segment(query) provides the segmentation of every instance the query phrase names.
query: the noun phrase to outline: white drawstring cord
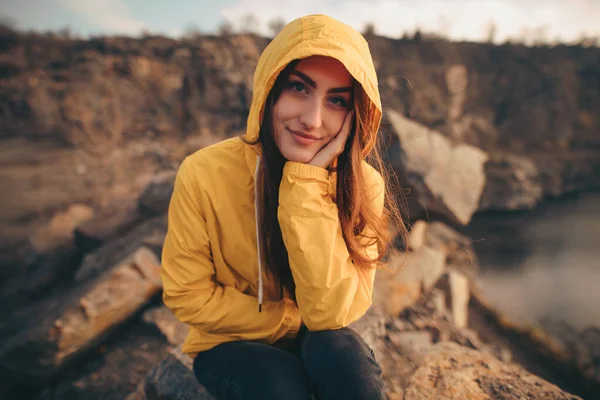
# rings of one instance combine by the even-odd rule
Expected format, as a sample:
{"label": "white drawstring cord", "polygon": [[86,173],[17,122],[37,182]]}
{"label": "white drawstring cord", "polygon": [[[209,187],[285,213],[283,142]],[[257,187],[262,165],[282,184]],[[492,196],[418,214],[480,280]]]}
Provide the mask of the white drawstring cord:
{"label": "white drawstring cord", "polygon": [[259,193],[258,176],[260,165],[260,156],[257,156],[257,162],[255,172],[254,186],[255,204],[256,231],[257,247],[258,271],[259,286],[258,287],[258,296],[259,312],[262,312],[263,294],[262,264],[262,259],[261,254],[262,250],[260,233],[259,228],[259,203],[258,205]]}

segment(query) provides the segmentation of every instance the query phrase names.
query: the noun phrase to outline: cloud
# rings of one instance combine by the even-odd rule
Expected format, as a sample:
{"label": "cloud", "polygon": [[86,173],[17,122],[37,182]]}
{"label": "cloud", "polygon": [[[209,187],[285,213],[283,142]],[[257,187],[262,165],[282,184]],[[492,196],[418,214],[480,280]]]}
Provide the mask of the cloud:
{"label": "cloud", "polygon": [[59,3],[67,9],[80,14],[92,28],[97,28],[104,32],[134,35],[139,34],[142,30],[147,28],[146,23],[132,16],[128,5],[122,0],[59,0]]}
{"label": "cloud", "polygon": [[222,8],[220,15],[237,25],[245,14],[253,14],[261,20],[260,32],[264,34],[268,33],[267,21],[280,17],[288,22],[300,16],[315,13],[323,13],[343,21],[361,31],[367,22],[373,22],[379,34],[397,38],[405,32],[413,32],[417,27],[424,31],[441,32],[456,40],[481,40],[485,38],[486,26],[491,21],[495,21],[497,28],[496,40],[522,36],[524,32],[538,30],[538,35],[543,33],[547,39],[575,40],[583,32],[593,35],[600,35],[600,3],[588,0],[572,0],[568,2],[548,0],[452,0],[429,0],[425,1],[405,0],[380,0],[367,3],[363,0],[350,0],[343,2],[336,0],[323,1],[318,0],[240,0],[236,3]]}

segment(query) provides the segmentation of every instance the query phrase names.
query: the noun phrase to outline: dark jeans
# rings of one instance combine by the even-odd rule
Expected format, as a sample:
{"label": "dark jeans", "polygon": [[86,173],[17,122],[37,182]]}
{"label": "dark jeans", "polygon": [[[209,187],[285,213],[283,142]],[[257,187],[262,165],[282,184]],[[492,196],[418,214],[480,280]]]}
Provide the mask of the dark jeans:
{"label": "dark jeans", "polygon": [[298,399],[309,400],[312,394],[316,400],[337,399],[350,400],[354,399],[375,400],[385,399],[381,370],[375,359],[373,352],[360,336],[349,327],[338,330],[310,332],[304,327],[289,349],[285,350],[264,344],[246,341],[240,341],[221,344],[212,349],[198,354],[194,361],[193,368],[198,381],[212,394],[220,400],[272,400],[277,399],[294,400]]}

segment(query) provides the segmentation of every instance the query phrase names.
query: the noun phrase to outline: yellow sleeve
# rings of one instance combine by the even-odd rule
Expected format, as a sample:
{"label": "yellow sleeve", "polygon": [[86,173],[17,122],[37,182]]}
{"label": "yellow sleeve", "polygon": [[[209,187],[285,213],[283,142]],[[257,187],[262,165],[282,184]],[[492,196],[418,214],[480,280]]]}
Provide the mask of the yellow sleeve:
{"label": "yellow sleeve", "polygon": [[[280,187],[278,217],[285,245],[288,251],[290,266],[296,286],[296,298],[302,319],[309,330],[319,330],[338,329],[346,326],[358,319],[365,313],[372,303],[372,292],[376,268],[361,270],[353,264],[343,237],[336,203],[332,199],[329,193],[328,171],[322,168],[294,162],[286,162]],[[379,213],[383,211],[384,191],[384,184],[380,175],[373,168],[368,178],[376,176],[373,199]],[[368,255],[373,258],[379,253],[375,244],[366,249]]]}
{"label": "yellow sleeve", "polygon": [[163,284],[163,301],[179,320],[205,332],[229,336],[234,340],[267,340],[272,343],[285,336],[292,336],[300,329],[300,317],[296,304],[291,300],[272,301],[264,300],[262,312],[258,311],[257,298],[243,293],[231,286],[224,286],[215,280],[215,266],[212,259],[206,221],[203,211],[202,191],[194,186],[194,180],[189,178],[185,160],[177,174],[168,213],[168,229],[162,253],[162,265],[161,276]]}

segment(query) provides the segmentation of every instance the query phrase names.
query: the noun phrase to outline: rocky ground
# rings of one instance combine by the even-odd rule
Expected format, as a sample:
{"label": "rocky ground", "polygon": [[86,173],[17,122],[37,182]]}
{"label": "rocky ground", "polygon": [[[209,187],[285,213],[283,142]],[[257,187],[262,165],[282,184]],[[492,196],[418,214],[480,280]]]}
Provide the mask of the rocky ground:
{"label": "rocky ground", "polygon": [[[166,228],[165,214],[176,168],[187,153],[242,131],[248,109],[254,65],[268,40],[246,35],[178,41],[162,38],[99,38],[83,41],[2,30],[0,34],[1,92],[0,173],[0,184],[9,195],[0,196],[0,301],[10,306],[0,309],[0,397],[4,399],[210,399],[190,373],[190,360],[178,350],[186,329],[160,304],[159,256]],[[490,306],[477,289],[477,257],[468,239],[453,228],[467,224],[478,210],[530,209],[549,196],[600,187],[599,126],[598,50],[569,46],[536,48],[428,41],[369,38],[386,104],[382,128],[389,162],[409,192],[407,199],[412,223],[409,245],[388,259],[393,271],[379,271],[373,308],[354,326],[374,349],[383,369],[389,399],[593,399],[600,391],[600,340],[597,327],[581,331],[552,320],[542,328],[517,324]]]}
{"label": "rocky ground", "polygon": [[[82,397],[143,399],[210,398],[195,381],[189,369],[190,360],[178,350],[187,330],[160,303],[160,282],[157,278],[160,251],[166,228],[165,214],[173,183],[173,171],[166,170],[155,175],[131,205],[99,213],[84,205],[75,205],[53,217],[48,226],[39,227],[39,232],[63,233],[38,250],[36,264],[45,266],[45,280],[17,279],[12,283],[31,290],[3,292],[7,299],[16,302],[29,302],[27,306],[7,316],[0,330],[0,369],[6,382],[1,388],[4,398],[61,399]],[[593,333],[582,333],[587,339],[574,352],[569,350],[580,334],[560,329],[563,344],[546,332],[515,325],[487,304],[476,289],[478,262],[469,239],[441,221],[426,222],[421,220],[412,225],[407,248],[390,256],[389,270],[378,271],[373,308],[353,326],[374,349],[383,369],[389,399],[454,398],[510,399],[514,398],[561,399],[588,398],[599,389],[597,354],[588,352],[598,344]],[[444,202],[433,199],[430,204],[448,215],[446,219],[459,220],[453,209],[470,217],[477,207],[477,202],[446,196]],[[440,189],[435,180],[415,188],[415,195],[425,196]],[[51,289],[46,296],[32,296],[39,281]],[[69,279],[58,280],[51,276],[52,268],[64,275]],[[64,258],[74,260],[70,270],[62,271]],[[472,159],[463,157],[463,163],[473,163]],[[479,157],[479,170],[483,172],[483,162]]]}

